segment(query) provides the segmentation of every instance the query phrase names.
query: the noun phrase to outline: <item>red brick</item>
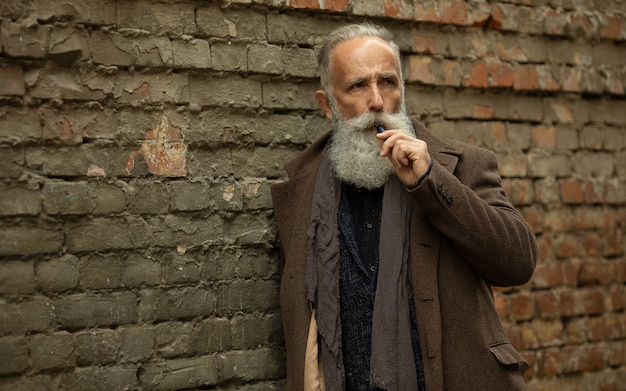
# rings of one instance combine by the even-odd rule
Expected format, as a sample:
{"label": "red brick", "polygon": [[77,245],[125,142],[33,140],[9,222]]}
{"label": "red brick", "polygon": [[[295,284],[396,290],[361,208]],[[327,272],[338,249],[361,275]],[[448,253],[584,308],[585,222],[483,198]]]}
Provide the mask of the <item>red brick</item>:
{"label": "red brick", "polygon": [[612,219],[610,214],[604,213],[604,211],[595,208],[587,207],[582,207],[576,209],[573,215],[573,229],[584,231],[604,229],[610,229],[615,227],[615,221]]}
{"label": "red brick", "polygon": [[558,119],[562,123],[573,123],[574,119],[574,113],[572,107],[568,104],[564,102],[553,101],[549,103],[551,107]]}
{"label": "red brick", "polygon": [[567,232],[571,231],[574,224],[573,214],[566,211],[560,210],[547,210],[545,217],[545,228],[552,232],[557,233]]}
{"label": "red brick", "polygon": [[625,343],[625,349],[626,347],[626,341],[623,340],[626,336],[626,317],[623,316],[623,313],[614,313],[616,314],[611,314],[609,323],[611,324],[609,331],[609,339],[618,340],[618,339]]}
{"label": "red brick", "polygon": [[604,15],[604,24],[600,31],[600,37],[603,38],[617,40],[621,39],[621,35],[623,20],[621,16],[617,15]]}
{"label": "red brick", "polygon": [[563,328],[561,323],[557,321],[550,321],[534,320],[531,322],[527,322],[520,325],[521,339],[521,350],[552,346],[559,344],[563,337]]}
{"label": "red brick", "polygon": [[609,294],[609,299],[607,303],[607,306],[606,310],[615,312],[622,311],[626,308],[626,287],[621,286],[617,286],[612,288]]}
{"label": "red brick", "polygon": [[492,29],[498,30],[502,28],[503,25],[504,15],[503,11],[500,6],[496,5],[494,5],[491,10],[491,12],[488,27]]}
{"label": "red brick", "polygon": [[[412,3],[405,0],[384,0],[384,11],[386,16],[398,19],[413,19],[413,10]],[[347,6],[349,0],[345,0],[346,6]]]}
{"label": "red brick", "polygon": [[492,119],[494,116],[494,112],[493,107],[489,106],[490,105],[479,104],[475,104],[473,107],[473,118],[478,119]]}
{"label": "red brick", "polygon": [[562,259],[566,258],[575,257],[581,254],[581,245],[580,240],[577,235],[573,234],[564,234],[561,238],[557,245],[555,250],[557,258],[561,258]]}
{"label": "red brick", "polygon": [[542,318],[555,318],[559,315],[558,304],[558,299],[553,291],[549,290],[550,291],[543,291],[535,294],[535,299],[537,310],[538,315]]}
{"label": "red brick", "polygon": [[616,282],[621,283],[625,283],[626,281],[626,260],[622,259],[617,260],[613,261],[615,263],[614,268],[614,274]]}
{"label": "red brick", "polygon": [[573,347],[571,346],[565,347],[562,352],[561,372],[566,374],[601,370],[604,366],[604,358],[603,349],[596,346],[582,345]]}
{"label": "red brick", "polygon": [[547,66],[538,66],[537,69],[539,80],[539,86],[541,90],[546,91],[559,91],[561,88],[559,81],[555,77],[551,67]]}
{"label": "red brick", "polygon": [[580,262],[577,260],[573,260],[566,262],[563,266],[563,284],[566,286],[574,287],[578,286],[579,282],[579,278]]}
{"label": "red brick", "polygon": [[602,255],[606,257],[614,257],[623,255],[622,245],[623,243],[623,236],[622,231],[618,230],[614,230],[603,233],[603,246]]}
{"label": "red brick", "polygon": [[587,336],[587,340],[593,342],[597,342],[598,340],[602,340],[608,336],[608,331],[609,327],[607,318],[592,317],[585,320],[585,327]]}
{"label": "red brick", "polygon": [[539,85],[537,69],[532,65],[518,65],[515,69],[514,86],[513,86],[515,90],[539,90]]}
{"label": "red brick", "polygon": [[586,182],[584,185],[584,201],[589,204],[597,204],[604,203],[605,200],[602,191],[603,190],[601,187],[601,191],[598,191],[598,188],[594,182]]}
{"label": "red brick", "polygon": [[415,4],[414,17],[415,21],[430,22],[439,22],[440,18],[436,9],[434,5],[427,5],[421,2]]}
{"label": "red brick", "polygon": [[505,145],[508,141],[506,130],[506,126],[503,122],[497,121],[499,122],[494,122],[490,123],[490,127],[491,131],[490,134],[492,138],[496,144]]}
{"label": "red brick", "polygon": [[535,287],[542,288],[548,288],[555,287],[563,285],[564,280],[563,273],[563,267],[561,263],[546,263],[544,264],[539,264],[537,265],[531,281]]}
{"label": "red brick", "polygon": [[535,199],[541,204],[546,205],[561,201],[560,200],[560,191],[559,184],[555,181],[551,179],[535,181]]}
{"label": "red brick", "polygon": [[496,61],[488,63],[488,73],[491,81],[491,85],[498,87],[510,87],[514,85],[514,74],[512,66],[509,64]]}
{"label": "red brick", "polygon": [[584,234],[581,242],[582,246],[582,251],[584,255],[589,256],[595,256],[600,255],[601,251],[601,239],[597,232],[588,232]]}
{"label": "red brick", "polygon": [[[504,177],[525,177],[528,172],[528,156],[520,152],[512,152],[505,155],[505,158],[500,156],[500,163],[499,167],[501,175]],[[489,118],[493,117],[493,112],[491,108],[485,107],[483,115],[483,118]],[[474,116],[478,118],[479,113],[476,106]]]}
{"label": "red brick", "polygon": [[465,81],[464,85],[470,87],[482,88],[486,88],[489,86],[488,71],[487,66],[483,61],[478,61],[473,65],[468,77]]}
{"label": "red brick", "polygon": [[582,77],[582,71],[577,68],[569,67],[563,69],[562,84],[562,90],[569,92],[582,92],[582,87],[581,83]]}
{"label": "red brick", "polygon": [[568,27],[570,35],[578,35],[579,31],[584,37],[589,37],[593,36],[594,32],[594,24],[588,15],[582,12],[572,12],[567,14],[567,18],[569,26]]}
{"label": "red brick", "polygon": [[520,341],[518,344],[522,350],[531,349],[535,349],[543,345],[539,340],[539,338],[536,334],[536,330],[532,328],[530,323],[523,323],[520,327]]}
{"label": "red brick", "polygon": [[616,95],[625,95],[626,91],[622,82],[621,75],[611,72],[606,75],[606,90],[610,93]]}
{"label": "red brick", "polygon": [[531,128],[531,140],[536,147],[542,148],[553,149],[556,145],[556,130],[554,127],[545,125],[540,125]]}
{"label": "red brick", "polygon": [[559,304],[559,314],[562,316],[570,316],[579,315],[580,313],[576,296],[572,291],[561,291],[558,296]]}
{"label": "red brick", "polygon": [[511,344],[517,348],[523,350],[528,347],[524,346],[522,334],[522,327],[516,324],[510,324],[505,327],[505,333]]}
{"label": "red brick", "polygon": [[[626,344],[622,342],[614,342],[608,344],[607,348],[606,361],[607,365],[614,367],[618,367],[624,365],[626,358]],[[603,388],[602,391],[617,391],[616,385],[614,383],[612,388]]]}
{"label": "red brick", "polygon": [[562,181],[560,185],[560,190],[562,201],[567,204],[579,204],[583,202],[583,188],[581,183],[577,181]]}
{"label": "red brick", "polygon": [[517,43],[513,44],[506,42],[499,41],[497,45],[497,55],[500,61],[507,62],[515,61],[519,62],[523,62],[528,61],[528,58],[521,47]]}
{"label": "red brick", "polygon": [[626,226],[626,208],[620,208],[613,212],[614,213],[618,216],[617,219],[622,225],[622,226]]}
{"label": "red brick", "polygon": [[613,277],[611,264],[601,261],[592,259],[581,262],[580,275],[579,280],[581,284],[592,285],[598,284],[601,285],[605,285],[612,281]]}
{"label": "red brick", "polygon": [[491,52],[491,46],[490,39],[487,33],[481,31],[480,33],[476,32],[472,34],[470,40],[472,45],[473,53],[476,57],[480,58],[484,58],[490,56]]}
{"label": "red brick", "polygon": [[484,0],[476,4],[477,3],[472,4],[472,8],[469,16],[471,25],[475,27],[482,27],[490,20],[492,6]]}
{"label": "red brick", "polygon": [[626,320],[619,314],[606,314],[602,317],[592,317],[587,319],[587,327],[589,340],[595,342],[606,340],[614,340],[623,339],[626,335]]}
{"label": "red brick", "polygon": [[556,9],[548,8],[544,16],[544,32],[550,35],[555,35],[559,36],[564,35],[565,28],[569,25],[565,15],[561,9]]}
{"label": "red brick", "polygon": [[604,346],[595,346],[588,348],[586,353],[581,358],[581,370],[587,372],[599,371],[605,367],[604,352]]}
{"label": "red brick", "polygon": [[446,23],[460,25],[467,25],[468,21],[467,17],[468,15],[467,8],[467,4],[465,0],[442,0],[438,2],[441,8],[441,22]]}
{"label": "red brick", "polygon": [[[524,208],[520,211],[524,219],[530,227],[532,231],[536,234],[543,233],[543,226],[542,228],[543,221],[543,214],[535,205],[528,207]],[[525,202],[520,200],[519,203],[521,205],[525,205]],[[544,260],[545,256],[542,258],[540,255],[540,259]],[[530,197],[533,199],[532,194]],[[520,198],[524,198],[521,195]]]}
{"label": "red brick", "polygon": [[599,224],[595,225],[600,229],[605,231],[609,231],[613,230],[620,225],[617,215],[614,210],[606,208],[602,210],[601,217],[599,217]]}
{"label": "red brick", "polygon": [[576,317],[571,319],[567,322],[565,326],[564,339],[564,343],[568,345],[579,345],[584,343],[588,341],[588,337],[587,335],[588,329],[587,318]]}
{"label": "red brick", "polygon": [[435,37],[429,36],[417,35],[414,39],[413,44],[413,48],[417,53],[426,54],[432,54],[436,53],[436,41]]}
{"label": "red brick", "polygon": [[557,258],[564,259],[574,257],[580,255],[580,243],[578,238],[574,235],[565,235],[558,243],[555,250]]}
{"label": "red brick", "polygon": [[508,319],[508,309],[506,297],[501,294],[495,294],[494,297],[495,307],[499,317],[502,321]]}
{"label": "red brick", "polygon": [[509,296],[509,310],[510,316],[512,320],[528,320],[533,318],[535,313],[534,302],[533,298],[528,294],[523,293]]}
{"label": "red brick", "polygon": [[580,297],[582,309],[584,314],[589,315],[596,315],[604,313],[604,296],[603,292],[599,289],[594,289],[592,290],[587,290],[582,292]]}
{"label": "red brick", "polygon": [[508,198],[516,206],[531,205],[534,199],[533,194],[532,182],[527,180],[507,180],[503,180],[503,185]]}
{"label": "red brick", "polygon": [[349,2],[349,0],[325,0],[324,3],[323,9],[327,10],[336,11],[343,11],[347,10]]}
{"label": "red brick", "polygon": [[[626,204],[626,183],[616,178],[606,180],[606,190],[605,188],[607,203],[610,204]],[[626,159],[623,160],[626,162]]]}
{"label": "red brick", "polygon": [[444,84],[448,86],[460,86],[463,78],[463,71],[459,63],[455,61],[446,60],[443,65],[444,79]]}
{"label": "red brick", "polygon": [[320,5],[319,0],[288,0],[288,5],[292,7],[298,8],[317,9],[321,9]]}
{"label": "red brick", "polygon": [[538,373],[539,377],[548,377],[556,375],[559,373],[561,358],[560,349],[547,349],[542,352],[538,361]]}
{"label": "red brick", "polygon": [[409,70],[408,81],[412,82],[417,81],[424,84],[434,84],[436,80],[434,75],[430,69],[430,65],[432,62],[432,58],[428,57],[418,56],[409,56]]}
{"label": "red brick", "polygon": [[538,249],[538,256],[540,263],[541,261],[546,262],[552,260],[554,257],[553,246],[554,248],[554,239],[551,235],[545,234],[537,238],[536,241]]}

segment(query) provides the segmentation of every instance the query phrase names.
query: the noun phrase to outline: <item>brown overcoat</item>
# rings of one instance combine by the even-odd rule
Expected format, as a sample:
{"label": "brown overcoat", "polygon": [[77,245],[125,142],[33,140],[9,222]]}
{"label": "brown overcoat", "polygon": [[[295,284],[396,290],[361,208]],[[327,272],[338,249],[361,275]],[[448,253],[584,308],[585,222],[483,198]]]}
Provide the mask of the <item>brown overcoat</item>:
{"label": "brown overcoat", "polygon": [[[417,137],[424,140],[435,163],[427,179],[411,193],[414,203],[410,226],[410,273],[425,372],[426,391],[455,390],[505,391],[526,389],[521,373],[528,365],[508,341],[495,310],[491,285],[511,286],[524,284],[531,278],[536,262],[537,250],[533,232],[506,198],[502,187],[495,156],[492,152],[456,141],[445,141],[431,134],[421,123],[414,121]],[[327,133],[286,165],[289,180],[273,185],[272,190],[275,216],[282,255],[281,272],[281,312],[285,337],[287,366],[287,389],[292,391],[304,390],[304,358],[312,310],[305,296],[305,259],[311,202],[321,154],[330,137]]]}

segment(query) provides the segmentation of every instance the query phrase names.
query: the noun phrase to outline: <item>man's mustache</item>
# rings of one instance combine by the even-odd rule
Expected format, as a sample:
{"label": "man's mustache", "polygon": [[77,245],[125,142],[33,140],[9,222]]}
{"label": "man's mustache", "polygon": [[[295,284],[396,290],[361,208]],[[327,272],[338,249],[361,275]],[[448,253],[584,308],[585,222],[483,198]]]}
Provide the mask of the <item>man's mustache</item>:
{"label": "man's mustache", "polygon": [[400,114],[391,114],[383,112],[367,112],[344,122],[347,127],[354,131],[367,131],[375,129],[377,125],[382,125],[385,129],[395,128],[398,121],[394,116],[398,116]]}

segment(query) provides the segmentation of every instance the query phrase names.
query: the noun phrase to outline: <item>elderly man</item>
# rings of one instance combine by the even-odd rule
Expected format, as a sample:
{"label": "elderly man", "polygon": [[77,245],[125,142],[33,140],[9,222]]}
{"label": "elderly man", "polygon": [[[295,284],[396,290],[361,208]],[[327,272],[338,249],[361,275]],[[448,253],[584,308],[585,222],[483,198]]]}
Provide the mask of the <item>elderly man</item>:
{"label": "elderly man", "polygon": [[508,341],[495,311],[491,285],[510,286],[526,283],[534,271],[537,250],[532,231],[505,197],[494,154],[478,147],[437,138],[405,113],[404,90],[399,50],[385,29],[369,24],[345,26],[331,33],[321,48],[318,60],[322,89],[316,92],[316,99],[327,118],[332,122],[332,129],[285,166],[289,179],[273,186],[272,193],[281,251],[281,306],[287,358],[287,390],[392,390],[396,391],[477,390],[525,390],[522,372],[529,365]]}

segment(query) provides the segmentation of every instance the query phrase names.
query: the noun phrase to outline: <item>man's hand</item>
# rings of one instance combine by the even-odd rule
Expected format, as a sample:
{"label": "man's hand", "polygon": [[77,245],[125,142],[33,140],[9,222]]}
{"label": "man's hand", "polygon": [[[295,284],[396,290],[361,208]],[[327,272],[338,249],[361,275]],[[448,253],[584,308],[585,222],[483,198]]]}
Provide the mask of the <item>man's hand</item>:
{"label": "man's hand", "polygon": [[427,171],[431,162],[431,158],[428,151],[427,144],[422,140],[411,136],[399,129],[390,129],[378,134],[377,132],[376,137],[382,141],[380,156],[389,158],[395,169],[398,177],[404,185],[410,188],[415,187],[419,180]]}

